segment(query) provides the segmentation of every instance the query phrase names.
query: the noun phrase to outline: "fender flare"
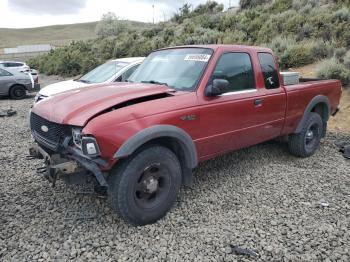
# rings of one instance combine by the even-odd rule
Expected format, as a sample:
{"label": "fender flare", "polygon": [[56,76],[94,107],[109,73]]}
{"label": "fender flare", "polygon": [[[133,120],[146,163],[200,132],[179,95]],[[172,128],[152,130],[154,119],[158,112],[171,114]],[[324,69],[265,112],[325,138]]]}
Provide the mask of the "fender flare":
{"label": "fender flare", "polygon": [[154,139],[159,138],[166,137],[170,137],[176,140],[180,145],[182,149],[186,154],[185,161],[187,167],[191,169],[195,168],[198,163],[197,153],[195,145],[192,139],[184,130],[174,126],[170,125],[154,125],[156,126],[149,127],[140,131],[131,137],[125,142],[121,146],[114,155],[114,158],[117,159],[124,158],[130,155],[134,152],[141,146],[146,143]]}
{"label": "fender flare", "polygon": [[302,129],[305,122],[306,122],[307,118],[311,112],[312,109],[318,104],[325,104],[327,109],[322,117],[323,120],[326,120],[325,123],[328,121],[331,111],[330,105],[328,97],[327,97],[323,95],[317,95],[311,100],[304,111],[304,112],[303,116],[296,129],[294,133],[300,133]]}

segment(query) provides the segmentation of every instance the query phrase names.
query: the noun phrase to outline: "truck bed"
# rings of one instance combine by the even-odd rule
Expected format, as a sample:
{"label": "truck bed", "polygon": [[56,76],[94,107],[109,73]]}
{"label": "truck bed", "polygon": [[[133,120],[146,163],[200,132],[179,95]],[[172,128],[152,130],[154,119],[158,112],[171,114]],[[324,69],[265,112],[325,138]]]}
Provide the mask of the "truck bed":
{"label": "truck bed", "polygon": [[322,80],[314,78],[301,78],[299,84],[289,85],[284,87],[286,91],[287,97],[286,120],[286,124],[283,133],[287,134],[294,131],[303,115],[305,110],[307,106],[314,97],[318,95],[322,95],[326,96],[329,100],[330,108],[330,114],[334,113],[337,109],[341,95],[341,82],[338,80]]}

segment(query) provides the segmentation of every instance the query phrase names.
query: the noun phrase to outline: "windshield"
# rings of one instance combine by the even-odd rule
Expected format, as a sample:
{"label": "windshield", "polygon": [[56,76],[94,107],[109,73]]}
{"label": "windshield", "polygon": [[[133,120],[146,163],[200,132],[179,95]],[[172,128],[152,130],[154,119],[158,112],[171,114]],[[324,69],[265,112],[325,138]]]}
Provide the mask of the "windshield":
{"label": "windshield", "polygon": [[106,63],[99,66],[83,76],[80,78],[76,80],[79,81],[87,83],[101,83],[106,81],[116,75],[118,71],[119,71],[123,68],[129,64],[130,63],[114,61],[111,61]]}
{"label": "windshield", "polygon": [[172,49],[157,51],[149,55],[141,65],[128,80],[131,82],[161,84],[166,85],[177,90],[188,91],[193,91],[196,87],[199,80],[213,52],[211,49],[197,48],[180,48],[178,49]]}

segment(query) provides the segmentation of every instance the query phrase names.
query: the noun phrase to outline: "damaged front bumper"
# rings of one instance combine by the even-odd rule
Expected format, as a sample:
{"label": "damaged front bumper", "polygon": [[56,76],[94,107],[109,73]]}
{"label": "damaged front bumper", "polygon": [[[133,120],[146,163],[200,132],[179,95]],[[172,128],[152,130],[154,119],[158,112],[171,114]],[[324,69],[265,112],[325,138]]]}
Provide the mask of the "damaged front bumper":
{"label": "damaged front bumper", "polygon": [[37,173],[47,179],[55,186],[56,180],[59,178],[64,178],[69,183],[78,183],[92,174],[96,179],[100,186],[108,187],[106,179],[99,166],[106,166],[106,162],[98,157],[93,159],[81,153],[78,149],[68,146],[68,143],[64,143],[56,152],[50,154],[38,144],[34,144],[29,150],[29,159],[39,158],[44,160],[44,166],[37,169]]}

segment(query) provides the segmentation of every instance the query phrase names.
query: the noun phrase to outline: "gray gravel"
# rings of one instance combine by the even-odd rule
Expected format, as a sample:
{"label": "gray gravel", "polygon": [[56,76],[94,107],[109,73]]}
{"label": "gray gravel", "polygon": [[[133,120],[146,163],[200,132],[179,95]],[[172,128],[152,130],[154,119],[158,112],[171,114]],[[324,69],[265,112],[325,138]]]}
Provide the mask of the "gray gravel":
{"label": "gray gravel", "polygon": [[[34,175],[34,171],[41,161],[26,161],[25,157],[31,140],[27,125],[27,113],[33,97],[20,101],[12,101],[5,98],[0,99],[0,109],[11,107],[19,112],[16,116],[0,119],[0,261],[65,261],[69,260],[84,261],[123,261],[127,260],[170,261],[251,261],[249,257],[233,254],[229,245],[236,245],[256,251],[260,255],[256,260],[267,261],[350,261],[350,178],[349,173],[350,161],[344,159],[333,144],[339,138],[350,140],[350,135],[329,134],[322,142],[321,149],[313,156],[307,159],[299,159],[289,155],[284,144],[271,142],[238,151],[201,164],[195,171],[195,184],[193,189],[183,189],[181,196],[176,205],[166,217],[157,223],[143,227],[133,227],[126,224],[117,217],[108,206],[105,200],[86,195],[79,195],[59,182],[56,188],[50,188],[47,182]],[[88,221],[65,220],[66,211],[80,211],[89,210],[95,218]]]}

